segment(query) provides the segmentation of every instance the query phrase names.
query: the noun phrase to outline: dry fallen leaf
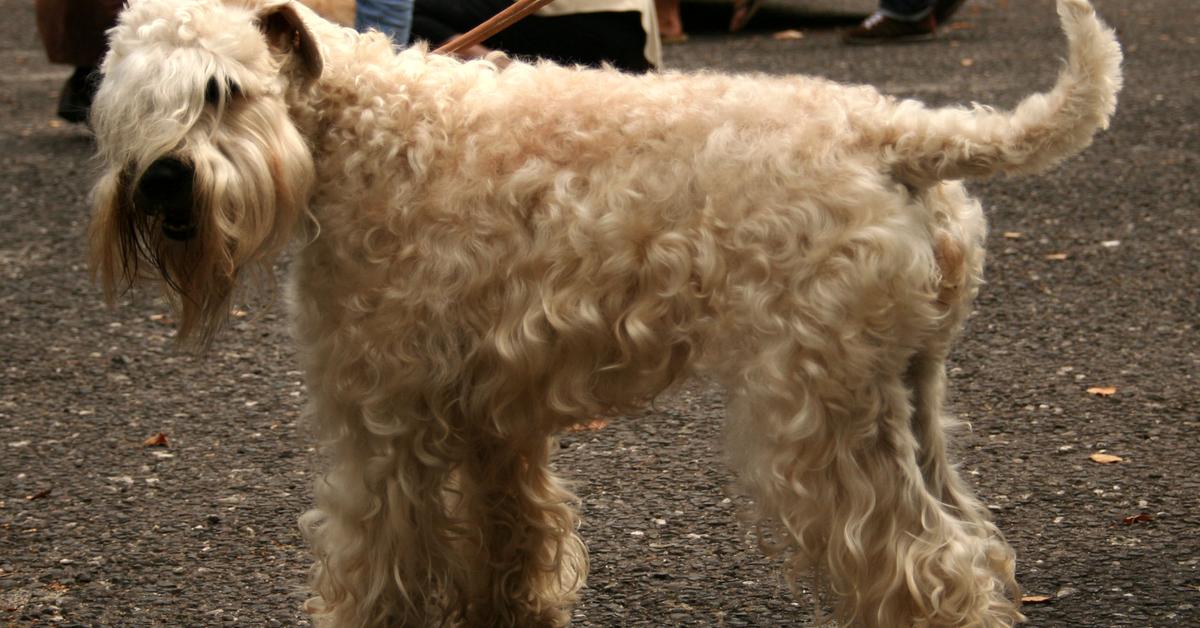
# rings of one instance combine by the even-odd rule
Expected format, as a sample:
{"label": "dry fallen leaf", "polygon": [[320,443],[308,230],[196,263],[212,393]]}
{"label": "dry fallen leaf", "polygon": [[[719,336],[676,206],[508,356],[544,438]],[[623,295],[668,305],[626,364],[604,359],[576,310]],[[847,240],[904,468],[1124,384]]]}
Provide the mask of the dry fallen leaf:
{"label": "dry fallen leaf", "polygon": [[161,314],[156,314],[150,315],[149,320],[158,323],[165,325],[173,325],[174,321],[168,315],[159,313]]}
{"label": "dry fallen leaf", "polygon": [[973,66],[975,62],[973,58],[968,57],[961,59],[960,64],[964,67],[969,67]]}
{"label": "dry fallen leaf", "polygon": [[949,31],[971,30],[975,28],[974,23],[963,21],[954,21],[942,28]]}
{"label": "dry fallen leaf", "polygon": [[1097,396],[1104,397],[1108,397],[1114,395],[1117,391],[1116,387],[1107,386],[1105,387],[1091,387],[1087,389],[1087,393]]}
{"label": "dry fallen leaf", "polygon": [[1067,253],[1053,253],[1045,256],[1045,259],[1051,261],[1060,261],[1065,260],[1069,257]]}
{"label": "dry fallen leaf", "polygon": [[1003,232],[1003,237],[1007,239],[1019,239],[1023,237],[1023,233],[1013,231]]}
{"label": "dry fallen leaf", "polygon": [[1123,524],[1127,526],[1136,523],[1148,522],[1153,521],[1154,517],[1147,513],[1141,513],[1137,515],[1128,516],[1123,519]]}
{"label": "dry fallen leaf", "polygon": [[1021,602],[1025,604],[1038,604],[1050,601],[1052,597],[1048,595],[1026,595],[1021,597]]}
{"label": "dry fallen leaf", "polygon": [[164,433],[158,432],[143,441],[143,447],[151,447],[158,446],[167,447],[168,445],[167,435]]}
{"label": "dry fallen leaf", "polygon": [[789,29],[773,33],[773,39],[782,41],[789,40],[797,40],[802,39],[804,35],[801,31],[793,29]]}
{"label": "dry fallen leaf", "polygon": [[603,428],[607,426],[608,422],[603,419],[594,419],[584,423],[576,424],[571,427],[569,431],[573,432],[588,431],[595,431]]}
{"label": "dry fallen leaf", "polygon": [[1090,455],[1090,459],[1095,462],[1101,464],[1112,464],[1122,462],[1123,458],[1115,455],[1103,453],[1094,453]]}

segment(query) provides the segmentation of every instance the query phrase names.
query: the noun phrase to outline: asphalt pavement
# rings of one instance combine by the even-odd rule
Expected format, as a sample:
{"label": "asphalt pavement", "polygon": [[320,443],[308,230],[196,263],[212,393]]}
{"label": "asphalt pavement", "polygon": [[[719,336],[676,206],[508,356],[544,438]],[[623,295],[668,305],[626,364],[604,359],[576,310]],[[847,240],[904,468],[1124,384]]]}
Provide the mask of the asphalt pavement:
{"label": "asphalt pavement", "polygon": [[[87,274],[84,253],[94,144],[85,129],[55,121],[52,107],[68,69],[47,64],[36,38],[29,0],[0,0],[0,324],[0,625],[124,626],[307,625],[301,606],[309,558],[295,521],[308,506],[318,457],[298,413],[305,399],[284,315],[278,307],[245,312],[203,358],[175,350],[168,313],[151,290],[140,290],[109,310]],[[1100,12],[1117,30],[1126,52],[1126,86],[1113,124],[1085,154],[1042,176],[971,183],[991,221],[987,283],[951,363],[951,410],[972,425],[957,447],[963,470],[1018,553],[1018,578],[1030,599],[1024,608],[1032,626],[1200,626],[1200,341],[1200,213],[1200,14],[1194,0],[1096,0]],[[720,454],[721,392],[697,380],[647,413],[565,436],[557,465],[582,495],[592,574],[575,613],[577,626],[794,626],[811,621],[809,600],[792,598],[735,515],[740,502]],[[971,0],[934,43],[890,47],[845,47],[836,36],[847,15],[788,0],[760,14],[746,32],[731,36],[720,31],[729,9],[719,4],[685,5],[690,41],[665,51],[670,68],[815,74],[937,104],[978,102],[1005,108],[1051,85],[1066,50],[1050,0]],[[161,432],[168,446],[145,446]]]}

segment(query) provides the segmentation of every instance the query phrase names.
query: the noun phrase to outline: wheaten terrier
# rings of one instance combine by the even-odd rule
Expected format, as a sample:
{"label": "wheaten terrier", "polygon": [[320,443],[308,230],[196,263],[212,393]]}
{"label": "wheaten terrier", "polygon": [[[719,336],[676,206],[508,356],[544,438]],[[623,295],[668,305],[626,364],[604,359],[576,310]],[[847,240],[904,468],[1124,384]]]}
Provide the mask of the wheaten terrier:
{"label": "wheaten terrier", "polygon": [[814,577],[833,593],[839,621],[862,626],[998,626],[1019,621],[1013,553],[947,457],[943,362],[981,281],[985,224],[980,207],[954,179],[1039,171],[1084,148],[1113,112],[1120,81],[1118,44],[1085,0],[1058,0],[1071,54],[1052,92],[1028,97],[1014,110],[935,108],[813,78],[664,73],[646,76],[527,63],[461,62],[417,47],[397,53],[384,37],[338,27],[286,0],[132,0],[114,31],[92,117],[105,170],[98,184],[91,236],[93,265],[110,295],[142,276],[160,277],[179,310],[180,336],[206,343],[225,320],[238,280],[261,272],[290,239],[299,241],[292,267],[291,304],[311,398],[308,411],[334,460],[303,523],[315,549],[312,612],[337,626],[454,624],[532,626],[565,624],[587,569],[574,496],[548,466],[555,434],[580,420],[638,409],[687,375],[701,371],[723,383],[729,393],[729,451],[767,550],[784,556],[792,583]]}

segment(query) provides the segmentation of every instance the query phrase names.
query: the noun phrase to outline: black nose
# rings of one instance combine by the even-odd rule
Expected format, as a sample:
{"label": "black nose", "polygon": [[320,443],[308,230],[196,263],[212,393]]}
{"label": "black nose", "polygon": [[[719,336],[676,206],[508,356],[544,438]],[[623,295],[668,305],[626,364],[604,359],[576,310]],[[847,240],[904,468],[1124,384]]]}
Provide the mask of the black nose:
{"label": "black nose", "polygon": [[153,205],[173,204],[177,201],[184,199],[190,200],[194,172],[191,166],[173,157],[157,159],[146,170],[139,183],[138,193]]}
{"label": "black nose", "polygon": [[191,165],[173,157],[166,157],[154,161],[143,174],[138,184],[138,205],[141,210],[150,216],[163,215],[162,226],[164,235],[174,240],[187,240],[195,235],[195,225],[193,219],[193,187],[194,171]]}

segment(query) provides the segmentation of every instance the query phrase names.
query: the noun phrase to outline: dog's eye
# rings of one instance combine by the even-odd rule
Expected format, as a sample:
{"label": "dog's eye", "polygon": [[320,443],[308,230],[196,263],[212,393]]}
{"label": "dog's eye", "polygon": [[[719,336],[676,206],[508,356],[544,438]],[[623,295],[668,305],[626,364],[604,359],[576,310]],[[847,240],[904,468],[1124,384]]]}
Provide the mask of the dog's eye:
{"label": "dog's eye", "polygon": [[220,86],[215,78],[210,78],[206,84],[205,95],[205,102],[210,105],[214,106],[218,104],[220,99]]}
{"label": "dog's eye", "polygon": [[[216,106],[219,102],[221,98],[221,91],[220,84],[216,78],[210,78],[206,84],[205,95],[205,102],[210,105]],[[227,80],[225,84],[228,99],[234,99],[238,98],[243,94],[240,87],[235,81]]]}

